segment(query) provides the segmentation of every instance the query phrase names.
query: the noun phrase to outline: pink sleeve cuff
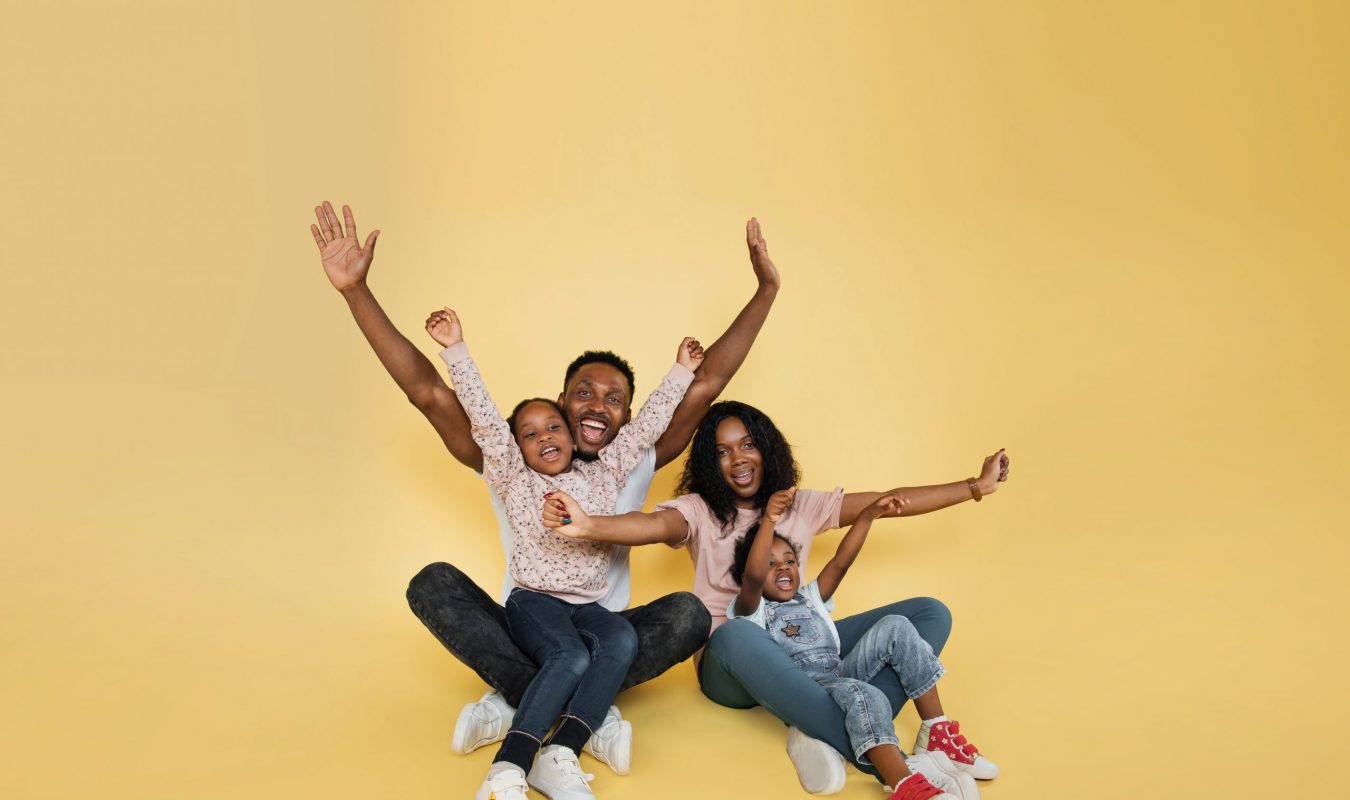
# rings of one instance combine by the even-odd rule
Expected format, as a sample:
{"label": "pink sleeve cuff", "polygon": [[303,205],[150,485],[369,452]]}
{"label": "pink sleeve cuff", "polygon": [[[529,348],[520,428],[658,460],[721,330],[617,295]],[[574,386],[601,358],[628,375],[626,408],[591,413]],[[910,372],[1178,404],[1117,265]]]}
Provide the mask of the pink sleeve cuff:
{"label": "pink sleeve cuff", "polygon": [[470,356],[466,342],[460,342],[442,350],[439,355],[446,365],[449,366],[467,360]]}

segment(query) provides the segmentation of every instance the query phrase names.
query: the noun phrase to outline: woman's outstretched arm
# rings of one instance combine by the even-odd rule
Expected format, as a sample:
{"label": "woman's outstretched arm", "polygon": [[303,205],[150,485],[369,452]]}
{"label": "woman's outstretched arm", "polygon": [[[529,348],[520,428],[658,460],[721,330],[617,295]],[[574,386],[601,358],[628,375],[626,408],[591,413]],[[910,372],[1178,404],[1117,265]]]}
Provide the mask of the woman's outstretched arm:
{"label": "woman's outstretched arm", "polygon": [[608,516],[587,514],[573,497],[562,491],[555,491],[545,495],[542,516],[544,526],[564,536],[632,546],[661,543],[673,546],[681,544],[688,537],[688,522],[678,510],[664,509],[651,513],[637,512]]}
{"label": "woman's outstretched arm", "polygon": [[[852,525],[865,508],[884,495],[900,494],[909,500],[903,511],[904,516],[914,516],[942,509],[970,500],[977,500],[996,492],[1002,482],[1007,480],[1010,462],[1004,450],[1000,450],[985,459],[978,477],[944,484],[914,487],[899,487],[885,491],[845,493],[840,513],[840,526]],[[882,517],[899,516],[898,512],[887,511]]]}

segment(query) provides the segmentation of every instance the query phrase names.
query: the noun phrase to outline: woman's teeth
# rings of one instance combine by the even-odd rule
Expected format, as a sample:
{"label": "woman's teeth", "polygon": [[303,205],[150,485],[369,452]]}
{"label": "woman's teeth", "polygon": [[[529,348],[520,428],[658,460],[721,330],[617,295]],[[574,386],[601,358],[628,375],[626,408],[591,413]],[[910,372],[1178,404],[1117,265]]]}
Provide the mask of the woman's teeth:
{"label": "woman's teeth", "polygon": [[744,485],[751,482],[753,475],[753,470],[745,470],[741,472],[732,473],[731,477],[733,482],[739,485]]}

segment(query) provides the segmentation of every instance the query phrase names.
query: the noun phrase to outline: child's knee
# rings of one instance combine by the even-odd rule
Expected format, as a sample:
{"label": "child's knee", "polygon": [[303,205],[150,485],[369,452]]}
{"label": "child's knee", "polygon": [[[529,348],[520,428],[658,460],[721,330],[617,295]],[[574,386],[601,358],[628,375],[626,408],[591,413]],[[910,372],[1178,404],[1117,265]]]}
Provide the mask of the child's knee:
{"label": "child's knee", "polygon": [[557,680],[571,680],[578,684],[590,666],[590,655],[585,647],[574,647],[569,646],[560,648],[549,655],[540,671],[545,669],[557,676]]}
{"label": "child's knee", "polygon": [[910,642],[922,638],[913,624],[908,618],[898,615],[888,615],[881,619],[878,624],[890,639],[903,642]]}

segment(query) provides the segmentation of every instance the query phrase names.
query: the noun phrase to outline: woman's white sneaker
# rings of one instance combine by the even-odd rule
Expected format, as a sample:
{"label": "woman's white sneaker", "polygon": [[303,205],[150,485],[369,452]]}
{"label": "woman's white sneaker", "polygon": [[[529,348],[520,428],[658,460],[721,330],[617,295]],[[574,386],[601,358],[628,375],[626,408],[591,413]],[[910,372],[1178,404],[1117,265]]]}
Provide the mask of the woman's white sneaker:
{"label": "woman's white sneaker", "polygon": [[494,690],[484,694],[478,702],[465,705],[458,717],[452,741],[452,751],[458,754],[466,754],[480,747],[500,741],[505,737],[512,723],[515,709],[508,704],[502,695]]}
{"label": "woman's white sneaker", "polygon": [[799,781],[804,790],[813,794],[832,794],[840,791],[844,786],[846,777],[844,758],[826,743],[810,737],[794,726],[789,728],[787,743],[787,752],[796,770]]}

